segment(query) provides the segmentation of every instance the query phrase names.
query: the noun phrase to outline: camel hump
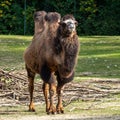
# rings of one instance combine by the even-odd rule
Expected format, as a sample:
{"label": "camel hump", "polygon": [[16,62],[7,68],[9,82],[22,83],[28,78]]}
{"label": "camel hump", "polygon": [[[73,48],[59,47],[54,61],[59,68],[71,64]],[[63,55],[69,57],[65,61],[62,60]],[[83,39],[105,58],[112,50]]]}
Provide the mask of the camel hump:
{"label": "camel hump", "polygon": [[35,22],[36,21],[40,21],[47,13],[44,11],[36,11],[33,16]]}
{"label": "camel hump", "polygon": [[50,12],[45,16],[45,20],[50,23],[53,23],[60,22],[61,16],[59,13],[55,12]]}

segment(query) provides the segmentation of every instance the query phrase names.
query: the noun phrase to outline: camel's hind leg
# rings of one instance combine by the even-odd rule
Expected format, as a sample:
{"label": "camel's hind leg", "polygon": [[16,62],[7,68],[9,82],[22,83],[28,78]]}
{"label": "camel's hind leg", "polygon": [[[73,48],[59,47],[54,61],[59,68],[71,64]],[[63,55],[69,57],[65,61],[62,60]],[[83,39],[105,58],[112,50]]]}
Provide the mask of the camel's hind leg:
{"label": "camel's hind leg", "polygon": [[46,110],[47,114],[52,114],[50,113],[55,114],[56,110],[56,107],[54,105],[54,99],[56,92],[56,86],[55,82],[54,73],[52,73],[47,65],[48,64],[44,64],[41,69],[40,76],[41,74],[41,78],[42,78],[44,82],[43,86],[43,90],[45,98],[46,104]]}
{"label": "camel's hind leg", "polygon": [[[55,114],[56,112],[56,107],[54,105],[54,98],[56,94],[56,85],[53,81],[53,83],[45,83],[44,81],[43,86],[43,91],[45,99],[46,106],[46,110],[47,114],[52,114],[50,113]],[[54,79],[52,77],[51,75],[51,79]]]}
{"label": "camel's hind leg", "polygon": [[50,83],[50,87],[49,91],[50,95],[50,105],[48,113],[49,115],[50,113],[55,114],[56,112],[56,107],[54,105],[54,98],[56,94],[56,84],[54,83]]}
{"label": "camel's hind leg", "polygon": [[28,86],[29,88],[30,98],[29,111],[30,111],[34,112],[35,110],[33,100],[33,95],[34,85],[34,81],[35,73],[31,71],[28,67],[26,67],[28,78],[28,82],[29,82]]}
{"label": "camel's hind leg", "polygon": [[50,105],[49,98],[49,84],[44,82],[43,85],[43,91],[45,99],[46,107],[46,112],[48,113]]}

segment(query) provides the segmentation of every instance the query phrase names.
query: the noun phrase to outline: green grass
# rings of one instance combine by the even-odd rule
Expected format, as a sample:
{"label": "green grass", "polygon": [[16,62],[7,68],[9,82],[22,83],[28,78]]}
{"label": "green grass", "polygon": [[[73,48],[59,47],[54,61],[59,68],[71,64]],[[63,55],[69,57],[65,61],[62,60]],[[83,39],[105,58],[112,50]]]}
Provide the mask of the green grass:
{"label": "green grass", "polygon": [[[120,99],[119,97],[114,95],[115,96],[112,96],[108,98],[102,98],[97,101],[80,101],[82,100],[75,101],[70,104],[64,108],[65,110],[65,116],[66,114],[71,115],[88,116],[109,116],[120,115]],[[37,112],[28,112],[28,106],[21,105],[19,106],[12,106],[0,107],[0,114],[1,112],[0,116],[3,117],[10,117],[10,116],[14,118],[17,116],[35,115],[38,116],[44,116],[46,115],[45,110],[45,104],[38,104],[40,105],[35,105],[36,111]]]}
{"label": "green grass", "polygon": [[[119,78],[120,76],[120,36],[81,36],[83,37],[79,37],[81,46],[80,48],[80,52],[78,58],[78,63],[76,67],[76,76],[78,76],[85,77],[86,75],[85,73],[90,73],[86,76],[89,77],[102,77],[115,78]],[[23,70],[24,68],[24,66],[23,53],[25,49],[29,44],[32,39],[32,37],[30,36],[23,36],[5,35],[0,35],[0,68],[4,69],[5,70],[12,70],[10,69]]]}
{"label": "green grass", "polygon": [[3,35],[0,35],[0,68],[7,70],[10,70],[15,69],[20,70],[24,68],[23,53],[25,49],[28,45],[30,42],[32,38],[33,37],[21,36],[15,36],[5,35],[7,36]]}
{"label": "green grass", "polygon": [[120,76],[120,61],[119,63],[120,55],[120,36],[90,36],[86,37],[80,37],[81,45],[81,50],[78,59],[78,63],[76,71],[77,71],[77,75],[80,71],[80,73],[88,72],[92,73],[88,76],[97,77],[106,77],[119,78]]}
{"label": "green grass", "polygon": [[99,98],[99,101],[76,101],[72,103],[68,106],[67,107],[66,111],[69,112],[71,112],[71,114],[77,114],[86,115],[90,116],[88,115],[98,116],[109,115],[113,116],[114,115],[120,115],[120,98],[119,100],[118,96],[112,96],[108,98],[103,98],[100,100]]}

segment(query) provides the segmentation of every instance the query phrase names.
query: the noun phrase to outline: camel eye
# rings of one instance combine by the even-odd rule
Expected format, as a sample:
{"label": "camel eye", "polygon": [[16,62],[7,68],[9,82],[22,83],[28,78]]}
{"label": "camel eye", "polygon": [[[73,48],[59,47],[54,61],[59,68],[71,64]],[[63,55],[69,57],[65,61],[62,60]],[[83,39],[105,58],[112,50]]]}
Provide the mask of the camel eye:
{"label": "camel eye", "polygon": [[66,27],[66,23],[63,23],[62,26],[65,27]]}

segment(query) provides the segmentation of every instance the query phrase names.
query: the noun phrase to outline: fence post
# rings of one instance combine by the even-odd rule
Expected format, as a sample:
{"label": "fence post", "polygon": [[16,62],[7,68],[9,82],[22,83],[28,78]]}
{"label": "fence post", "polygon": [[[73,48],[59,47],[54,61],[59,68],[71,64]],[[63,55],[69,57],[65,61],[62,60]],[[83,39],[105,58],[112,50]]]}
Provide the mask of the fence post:
{"label": "fence post", "polygon": [[24,0],[24,36],[26,33],[26,0]]}
{"label": "fence post", "polygon": [[76,0],[74,0],[74,15],[76,18]]}

